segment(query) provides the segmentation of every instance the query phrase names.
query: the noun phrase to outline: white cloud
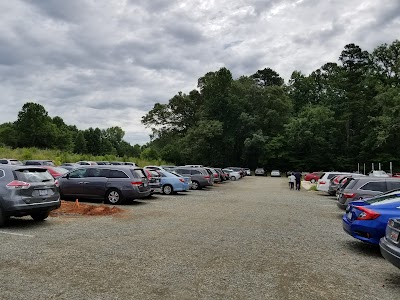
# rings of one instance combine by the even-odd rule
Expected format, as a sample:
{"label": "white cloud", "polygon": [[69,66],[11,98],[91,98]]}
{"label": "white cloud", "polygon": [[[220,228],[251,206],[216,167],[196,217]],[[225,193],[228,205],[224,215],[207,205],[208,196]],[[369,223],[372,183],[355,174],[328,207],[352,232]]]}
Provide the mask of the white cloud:
{"label": "white cloud", "polygon": [[157,102],[165,103],[179,91],[188,92],[196,87],[198,78],[225,65],[235,76],[248,75],[266,67],[272,68],[287,80],[295,69],[307,74],[329,61],[336,62],[344,46],[349,43],[358,44],[362,49],[370,51],[382,43],[390,43],[397,38],[400,27],[400,4],[397,0],[365,1],[269,0],[176,1],[118,0],[107,1],[79,0],[62,1],[54,0],[15,0],[0,2],[0,9],[3,13],[0,22],[0,77],[1,108],[0,122],[15,121],[18,112],[26,101],[41,102],[52,116],[59,115],[69,124],[75,124],[78,128],[120,126],[125,130],[127,140],[132,143],[147,143],[149,131],[140,124],[140,119]]}

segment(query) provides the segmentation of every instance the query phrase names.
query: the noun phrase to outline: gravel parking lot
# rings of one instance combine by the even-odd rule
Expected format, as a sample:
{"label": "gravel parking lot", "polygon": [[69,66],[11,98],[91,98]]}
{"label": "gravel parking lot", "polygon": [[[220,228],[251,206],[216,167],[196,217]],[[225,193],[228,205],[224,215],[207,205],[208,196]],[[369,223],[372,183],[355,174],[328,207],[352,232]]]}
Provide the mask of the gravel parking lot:
{"label": "gravel parking lot", "polygon": [[378,248],[363,244],[344,233],[341,226],[342,211],[338,209],[333,198],[314,192],[288,190],[287,178],[253,177],[234,182],[227,182],[202,191],[191,191],[185,194],[172,196],[158,196],[122,206],[127,212],[119,216],[96,217],[63,216],[50,218],[43,223],[35,223],[28,218],[14,219],[6,226],[0,229],[1,252],[0,267],[0,299],[252,299],[400,299],[400,271],[382,258]]}

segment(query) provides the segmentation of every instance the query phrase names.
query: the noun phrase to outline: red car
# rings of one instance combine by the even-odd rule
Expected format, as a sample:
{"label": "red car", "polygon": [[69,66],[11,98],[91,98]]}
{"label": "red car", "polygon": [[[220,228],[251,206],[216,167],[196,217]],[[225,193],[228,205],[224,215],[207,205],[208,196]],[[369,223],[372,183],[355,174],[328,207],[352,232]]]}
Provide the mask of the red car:
{"label": "red car", "polygon": [[395,173],[391,176],[393,177],[400,178],[400,173]]}
{"label": "red car", "polygon": [[312,183],[313,183],[317,182],[320,177],[323,173],[324,172],[311,172],[313,173],[306,174],[304,178],[304,180],[309,181]]}
{"label": "red car", "polygon": [[61,167],[49,166],[44,165],[43,168],[47,169],[50,174],[55,178],[57,178],[69,172],[68,170]]}

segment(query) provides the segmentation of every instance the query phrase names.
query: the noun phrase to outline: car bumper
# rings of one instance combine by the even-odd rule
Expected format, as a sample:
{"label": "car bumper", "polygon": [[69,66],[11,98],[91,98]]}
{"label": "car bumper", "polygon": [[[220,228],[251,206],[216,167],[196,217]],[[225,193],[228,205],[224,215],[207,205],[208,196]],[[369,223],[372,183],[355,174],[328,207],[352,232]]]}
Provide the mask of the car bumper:
{"label": "car bumper", "polygon": [[124,198],[127,199],[138,199],[147,197],[152,194],[152,190],[150,187],[148,190],[141,192],[143,191],[127,190],[123,190],[121,191]]}
{"label": "car bumper", "polygon": [[400,249],[399,247],[392,244],[388,241],[387,241],[386,237],[383,237],[380,241],[380,243],[379,243],[382,256],[392,264],[398,268],[400,268]]}
{"label": "car bumper", "polygon": [[55,210],[61,206],[61,202],[59,196],[58,198],[44,202],[40,203],[35,203],[29,204],[23,203],[16,203],[12,206],[8,206],[6,210],[5,209],[5,214],[8,216],[24,216],[32,214],[38,212]]}
{"label": "car bumper", "polygon": [[370,221],[356,221],[350,222],[347,218],[345,214],[342,219],[342,226],[344,231],[353,237],[359,240],[367,243],[372,244],[378,245],[380,238],[385,234],[385,229],[377,227],[369,226],[364,225]]}

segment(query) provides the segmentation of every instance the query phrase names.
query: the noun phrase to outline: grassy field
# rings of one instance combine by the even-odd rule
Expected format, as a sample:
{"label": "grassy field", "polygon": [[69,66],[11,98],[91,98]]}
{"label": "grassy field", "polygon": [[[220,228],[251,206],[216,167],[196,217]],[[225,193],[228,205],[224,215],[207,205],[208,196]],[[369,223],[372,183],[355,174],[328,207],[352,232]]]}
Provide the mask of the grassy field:
{"label": "grassy field", "polygon": [[0,158],[16,159],[21,160],[42,159],[46,159],[53,160],[57,166],[65,162],[75,162],[83,160],[96,161],[118,161],[135,162],[138,166],[155,165],[167,165],[168,163],[164,161],[160,160],[149,160],[140,158],[130,157],[119,157],[114,155],[96,156],[84,154],[78,154],[66,152],[58,150],[45,149],[31,148],[18,148],[14,149],[7,147],[0,147]]}

